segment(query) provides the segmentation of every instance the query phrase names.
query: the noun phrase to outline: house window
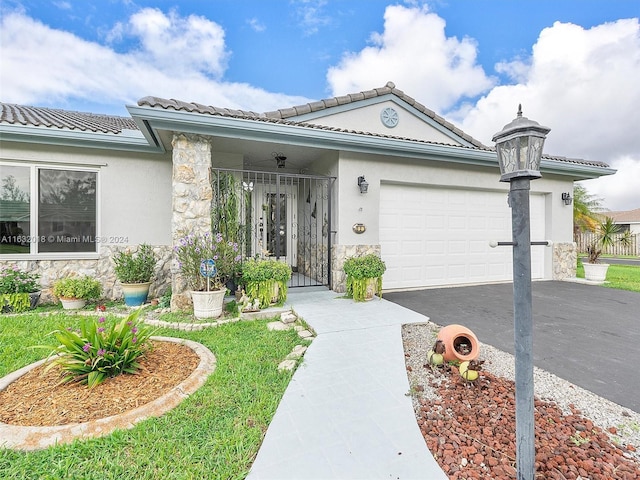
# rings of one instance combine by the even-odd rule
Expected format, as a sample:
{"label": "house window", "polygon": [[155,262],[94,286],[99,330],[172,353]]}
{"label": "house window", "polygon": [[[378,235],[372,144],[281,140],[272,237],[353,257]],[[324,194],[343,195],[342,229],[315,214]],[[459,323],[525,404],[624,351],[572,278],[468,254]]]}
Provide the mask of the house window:
{"label": "house window", "polygon": [[30,253],[31,224],[30,205],[31,192],[30,167],[13,166],[1,164],[0,170],[0,254],[13,254]]}
{"label": "house window", "polygon": [[97,171],[64,169],[35,166],[20,166],[1,164],[0,171],[0,255],[21,254],[57,254],[96,253],[97,198],[96,193]]}

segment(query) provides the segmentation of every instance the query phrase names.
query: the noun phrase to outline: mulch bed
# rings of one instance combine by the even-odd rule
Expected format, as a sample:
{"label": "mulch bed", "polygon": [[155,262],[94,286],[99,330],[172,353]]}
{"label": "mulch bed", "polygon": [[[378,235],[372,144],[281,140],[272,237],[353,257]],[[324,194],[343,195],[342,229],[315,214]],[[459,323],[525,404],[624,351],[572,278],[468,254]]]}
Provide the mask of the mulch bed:
{"label": "mulch bed", "polygon": [[153,349],[146,353],[140,360],[141,367],[136,375],[122,374],[106,380],[101,384],[91,389],[84,385],[77,383],[59,384],[62,371],[57,365],[44,374],[44,366],[37,367],[10,384],[4,391],[0,391],[0,422],[8,424],[26,426],[51,426],[85,422],[115,415],[143,405],[158,398],[187,378],[198,366],[200,358],[191,348],[177,343],[152,341]]}

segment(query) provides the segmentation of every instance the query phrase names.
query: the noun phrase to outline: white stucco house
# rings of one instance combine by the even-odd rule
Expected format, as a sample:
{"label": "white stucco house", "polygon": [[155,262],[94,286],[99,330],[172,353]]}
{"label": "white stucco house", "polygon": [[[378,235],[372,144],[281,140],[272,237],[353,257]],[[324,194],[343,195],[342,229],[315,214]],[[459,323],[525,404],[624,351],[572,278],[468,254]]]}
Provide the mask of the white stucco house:
{"label": "white stucco house", "polygon": [[[295,272],[292,286],[323,285],[340,292],[344,288],[343,261],[350,255],[377,251],[388,265],[384,278],[385,290],[511,281],[511,248],[490,248],[489,241],[511,239],[511,214],[507,202],[508,184],[501,183],[495,150],[465,134],[389,82],[383,87],[266,113],[234,110],[154,97],[143,98],[128,108],[130,118],[3,104],[0,120],[0,223],[1,229],[0,260],[42,271],[44,284],[70,271],[93,274],[104,280],[108,295],[119,296],[110,259],[114,250],[143,243],[154,245],[163,257],[156,289],[161,290],[171,279],[171,248],[184,233],[223,230],[241,242],[245,255],[267,254],[289,263]],[[533,279],[559,279],[574,276],[576,253],[572,237],[572,208],[562,200],[562,194],[573,191],[573,182],[615,173],[602,162],[543,155],[540,180],[531,182],[532,240],[552,240],[552,248],[532,247]],[[364,194],[360,184],[369,185]]]}

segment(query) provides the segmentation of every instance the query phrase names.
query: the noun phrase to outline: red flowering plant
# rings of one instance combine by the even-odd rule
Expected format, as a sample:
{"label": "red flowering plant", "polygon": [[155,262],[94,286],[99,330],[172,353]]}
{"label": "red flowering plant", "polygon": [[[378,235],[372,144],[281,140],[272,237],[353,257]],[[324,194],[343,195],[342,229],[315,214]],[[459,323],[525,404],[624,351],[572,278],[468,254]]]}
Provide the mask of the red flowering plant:
{"label": "red flowering plant", "polygon": [[[180,239],[174,249],[180,271],[192,290],[196,291],[217,290],[223,288],[234,275],[242,258],[237,243],[225,240],[221,233],[213,234],[206,233],[202,235],[190,234]],[[208,269],[207,263],[211,259],[215,268],[215,274],[208,278],[202,274],[202,268]]]}

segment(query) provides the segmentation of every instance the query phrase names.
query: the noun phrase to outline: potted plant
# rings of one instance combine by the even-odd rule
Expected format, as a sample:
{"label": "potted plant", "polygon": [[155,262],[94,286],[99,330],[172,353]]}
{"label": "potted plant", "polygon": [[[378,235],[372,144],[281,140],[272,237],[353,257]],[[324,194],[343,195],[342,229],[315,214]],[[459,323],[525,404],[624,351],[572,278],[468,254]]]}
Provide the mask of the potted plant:
{"label": "potted plant", "polygon": [[40,297],[41,289],[38,280],[41,275],[23,271],[15,265],[4,267],[0,273],[0,312],[13,312],[18,313],[31,308],[35,308]]}
{"label": "potted plant", "polygon": [[151,279],[155,272],[157,257],[150,245],[146,244],[141,244],[135,253],[128,249],[117,253],[114,259],[116,276],[122,285],[125,303],[128,306],[139,306],[146,302],[148,296]]}
{"label": "potted plant", "polygon": [[356,301],[362,301],[371,300],[375,294],[382,297],[382,276],[386,270],[386,265],[376,254],[369,254],[362,256],[348,258],[344,264],[344,271],[347,276],[346,283],[347,296],[352,298]]}
{"label": "potted plant", "polygon": [[604,249],[612,246],[619,242],[625,243],[629,241],[629,237],[625,236],[619,237],[615,235],[619,233],[620,227],[614,223],[612,218],[606,217],[604,221],[600,222],[595,229],[595,238],[587,247],[587,262],[583,262],[584,271],[586,280],[597,282],[604,282],[605,280],[609,264],[604,263],[600,263],[600,257]]}
{"label": "potted plant", "polygon": [[99,281],[87,276],[80,277],[68,277],[60,279],[54,282],[53,287],[53,292],[61,301],[65,309],[79,309],[84,307],[89,299],[99,298],[102,292],[102,286]]}
{"label": "potted plant", "polygon": [[242,281],[244,285],[247,296],[251,299],[258,299],[261,308],[265,308],[272,304],[283,305],[287,296],[287,288],[288,282],[291,277],[291,268],[288,264],[274,260],[249,259],[242,264]]}
{"label": "potted plant", "polygon": [[218,318],[222,313],[222,308],[226,291],[226,284],[237,269],[237,264],[241,259],[237,243],[225,240],[220,233],[214,235],[206,233],[202,235],[188,235],[180,239],[174,250],[180,271],[190,288],[196,318]]}

